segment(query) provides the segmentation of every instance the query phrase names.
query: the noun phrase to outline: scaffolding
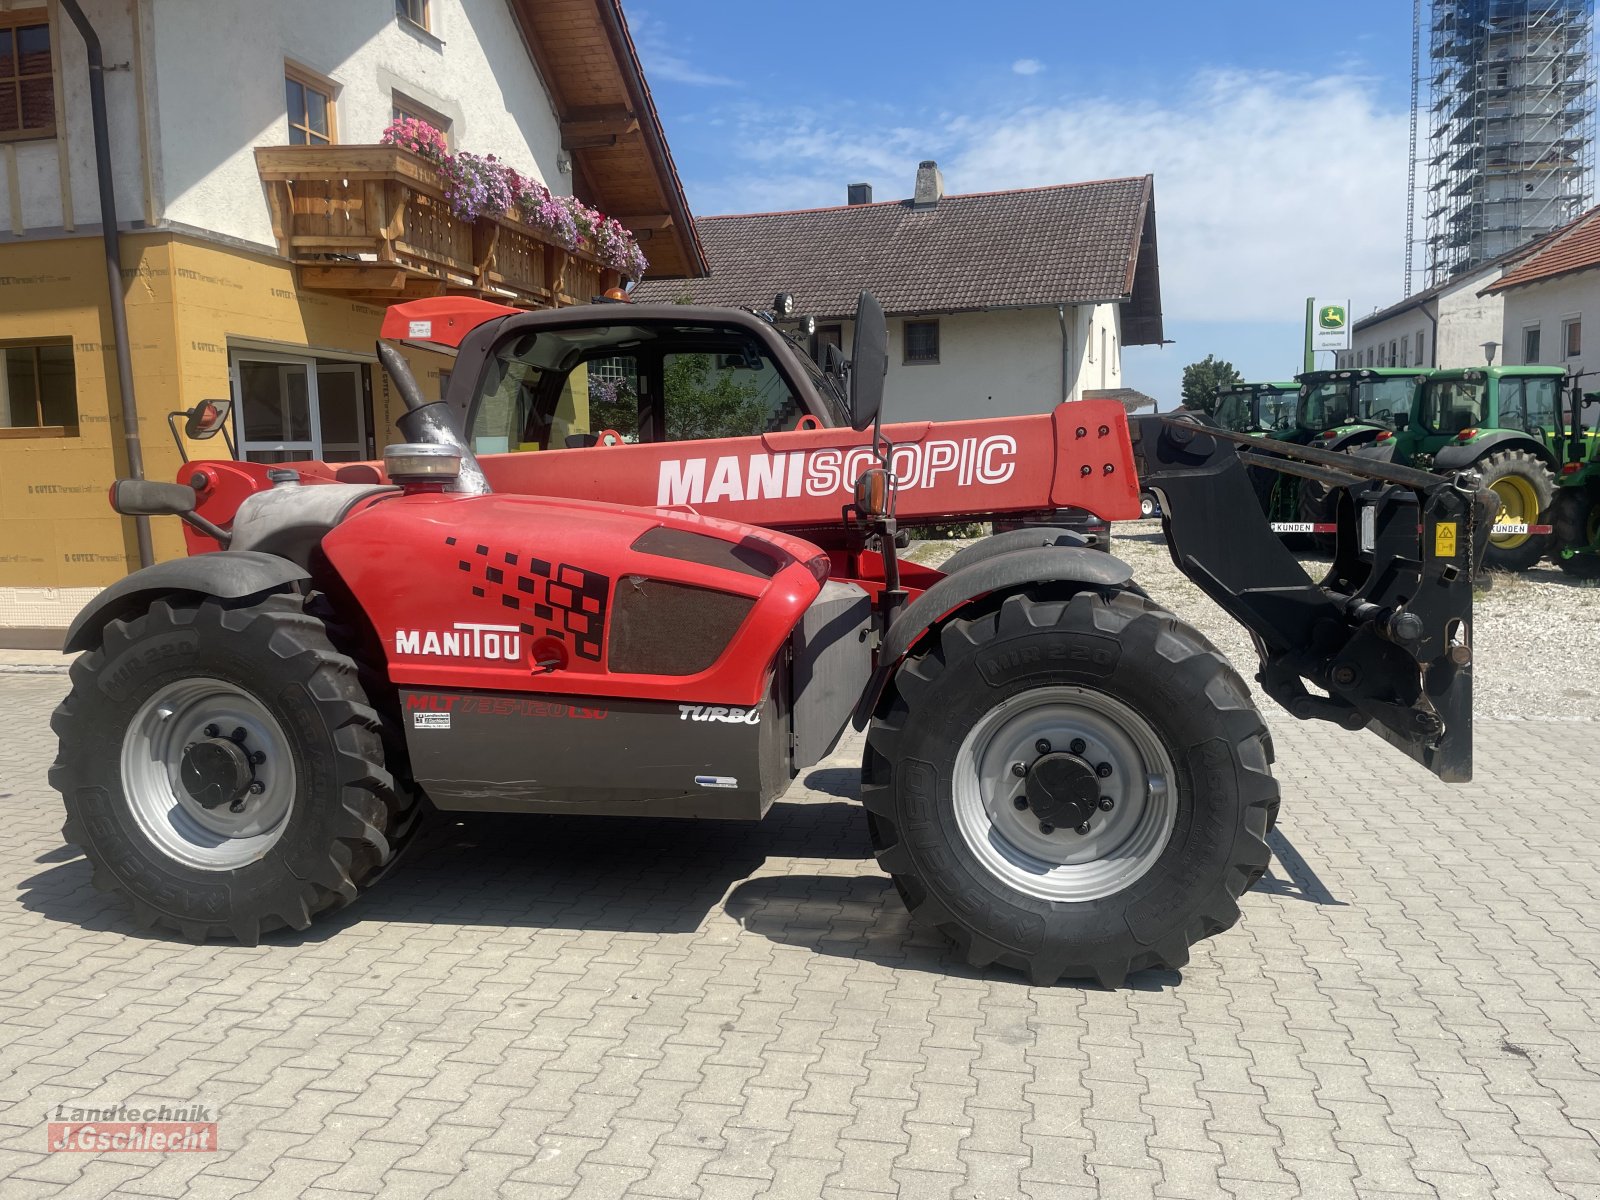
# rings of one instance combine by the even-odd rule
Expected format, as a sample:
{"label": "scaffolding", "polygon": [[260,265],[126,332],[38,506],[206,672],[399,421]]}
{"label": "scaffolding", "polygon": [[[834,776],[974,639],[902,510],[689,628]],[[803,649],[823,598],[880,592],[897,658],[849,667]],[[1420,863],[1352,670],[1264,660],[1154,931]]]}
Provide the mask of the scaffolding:
{"label": "scaffolding", "polygon": [[[1427,283],[1436,286],[1568,223],[1588,206],[1594,182],[1595,68],[1593,51],[1593,0],[1431,0],[1427,94],[1431,98],[1425,199]],[[1418,60],[1413,77],[1413,102],[1416,106],[1422,66]],[[1408,246],[1413,236],[1408,215]]]}

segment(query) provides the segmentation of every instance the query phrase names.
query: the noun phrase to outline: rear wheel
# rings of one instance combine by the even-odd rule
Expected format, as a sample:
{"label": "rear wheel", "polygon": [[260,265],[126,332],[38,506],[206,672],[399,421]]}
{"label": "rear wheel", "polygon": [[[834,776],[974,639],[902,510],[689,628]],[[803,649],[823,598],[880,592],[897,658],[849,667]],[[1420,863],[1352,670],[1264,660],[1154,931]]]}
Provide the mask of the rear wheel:
{"label": "rear wheel", "polygon": [[335,650],[321,621],[307,614],[300,595],[274,594],[241,604],[189,598],[156,601],[140,616],[109,622],[99,647],[82,655],[72,668],[72,690],[51,719],[61,747],[50,777],[66,805],[65,838],[83,848],[98,887],[126,894],[140,924],[167,926],[196,941],[223,934],[250,945],[275,927],[305,928],[317,913],[349,902],[391,862],[417,811],[386,770],[382,722],[360,683],[356,663]]}
{"label": "rear wheel", "polygon": [[[1554,495],[1554,483],[1546,464],[1535,455],[1526,451],[1507,450],[1488,455],[1477,463],[1483,485],[1495,493],[1501,503],[1495,525],[1536,525],[1550,508]],[[1519,571],[1532,567],[1543,557],[1550,545],[1550,535],[1508,532],[1490,535],[1483,563],[1491,569]]]}
{"label": "rear wheel", "polygon": [[[1563,571],[1575,579],[1600,579],[1600,506],[1587,491],[1577,488],[1562,489],[1552,509],[1553,541],[1553,558]],[[1564,551],[1577,551],[1568,557]]]}
{"label": "rear wheel", "polygon": [[946,932],[975,966],[998,962],[1025,971],[1037,984],[1074,976],[1117,987],[1131,970],[1183,967],[1193,942],[1228,928],[1239,918],[1237,897],[1260,877],[1270,859],[1265,839],[1278,799],[1267,732],[1242,680],[1198,633],[1130,591],[1084,591],[1070,596],[1013,595],[994,611],[950,620],[927,650],[901,667],[888,708],[869,730],[862,790],[877,855],[915,917]]}

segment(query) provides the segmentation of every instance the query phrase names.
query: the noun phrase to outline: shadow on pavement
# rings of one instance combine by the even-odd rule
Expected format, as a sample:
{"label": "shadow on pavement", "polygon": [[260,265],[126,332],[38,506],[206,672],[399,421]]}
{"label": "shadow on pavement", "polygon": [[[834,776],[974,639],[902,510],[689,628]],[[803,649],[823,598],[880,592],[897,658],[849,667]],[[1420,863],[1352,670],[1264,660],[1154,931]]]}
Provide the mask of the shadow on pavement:
{"label": "shadow on pavement", "polygon": [[1267,840],[1274,859],[1267,872],[1251,890],[1260,893],[1285,896],[1327,906],[1347,906],[1347,902],[1336,899],[1309,864],[1282,832],[1280,827],[1268,834]]}
{"label": "shadow on pavement", "polygon": [[[1025,976],[1007,967],[972,968],[939,933],[913,923],[891,880],[881,876],[829,876],[792,874],[748,879],[733,888],[724,908],[742,927],[776,942],[834,956],[864,960],[895,968],[969,979],[1026,984]],[[1182,980],[1180,971],[1148,970],[1129,976],[1125,986],[1131,990],[1159,992],[1174,987]],[[1098,984],[1085,980],[1062,980],[1060,986],[1099,991]]]}
{"label": "shadow on pavement", "polygon": [[[860,861],[872,856],[859,806],[840,801],[789,803],[779,801],[761,822],[479,814],[438,815],[420,832],[399,863],[352,906],[318,919],[308,931],[267,934],[268,944],[295,945],[318,942],[369,921],[671,933],[694,931],[721,901],[731,885],[757,871],[769,857]],[[63,848],[64,862],[51,850],[37,861],[55,864],[21,882],[19,903],[53,921],[160,940],[176,940],[176,935],[136,928],[123,897],[93,890],[88,862],[73,849]]]}

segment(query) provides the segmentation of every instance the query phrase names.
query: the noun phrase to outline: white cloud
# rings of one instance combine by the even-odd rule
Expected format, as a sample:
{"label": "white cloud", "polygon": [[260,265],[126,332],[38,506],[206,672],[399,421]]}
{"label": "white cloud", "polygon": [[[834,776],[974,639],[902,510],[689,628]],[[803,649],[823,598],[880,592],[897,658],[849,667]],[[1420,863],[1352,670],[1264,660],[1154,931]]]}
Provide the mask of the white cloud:
{"label": "white cloud", "polygon": [[1039,60],[1030,58],[1021,58],[1012,64],[1011,69],[1014,73],[1023,76],[1029,76],[1036,75],[1045,70],[1044,66]]}
{"label": "white cloud", "polygon": [[1218,321],[1296,321],[1308,294],[1350,298],[1357,314],[1398,298],[1404,237],[1406,113],[1377,107],[1370,81],[1354,75],[1307,76],[1269,73],[1208,72],[1162,103],[1098,97],[969,113],[951,120],[910,121],[905,113],[804,113],[746,108],[737,118],[736,154],[722,179],[694,181],[690,199],[698,212],[749,211],[842,203],[847,182],[870,180],[880,200],[909,196],[918,159],[938,158],[950,192],[969,192],[1152,173],[1155,178],[1163,301],[1169,319]]}
{"label": "white cloud", "polygon": [[646,78],[653,81],[664,81],[692,86],[731,87],[739,85],[739,81],[716,72],[704,69],[676,50],[670,42],[665,26],[644,12],[636,12],[627,22],[644,66]]}

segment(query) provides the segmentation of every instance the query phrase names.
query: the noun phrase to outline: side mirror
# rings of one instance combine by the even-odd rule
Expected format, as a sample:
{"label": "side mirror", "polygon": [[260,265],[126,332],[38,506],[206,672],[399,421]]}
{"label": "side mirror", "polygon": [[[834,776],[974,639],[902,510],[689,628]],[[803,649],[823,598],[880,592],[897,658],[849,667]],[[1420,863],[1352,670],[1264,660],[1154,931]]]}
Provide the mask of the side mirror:
{"label": "side mirror", "polygon": [[114,481],[110,490],[110,502],[112,509],[122,515],[137,516],[153,516],[164,515],[187,516],[193,513],[197,504],[197,495],[193,488],[184,484],[127,479]]}
{"label": "side mirror", "polygon": [[194,406],[185,413],[184,435],[191,440],[206,440],[213,437],[224,428],[231,409],[232,400],[204,400]]}
{"label": "side mirror", "polygon": [[881,305],[871,293],[864,291],[859,294],[855,320],[850,375],[850,406],[852,427],[857,431],[864,431],[877,421],[881,408],[888,357],[888,336],[885,316]]}

